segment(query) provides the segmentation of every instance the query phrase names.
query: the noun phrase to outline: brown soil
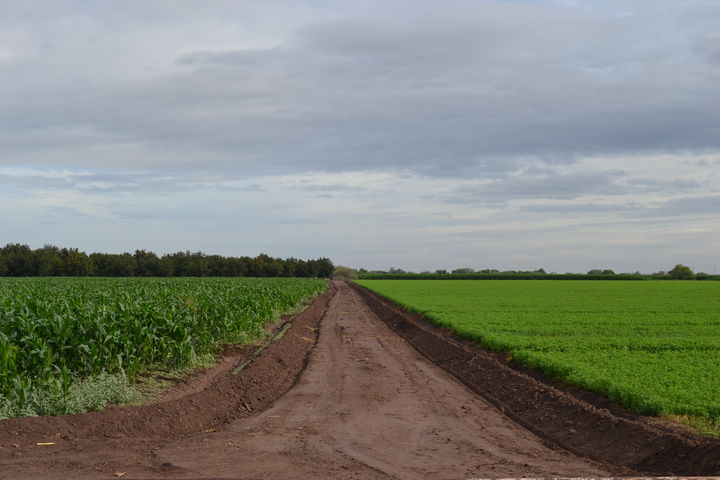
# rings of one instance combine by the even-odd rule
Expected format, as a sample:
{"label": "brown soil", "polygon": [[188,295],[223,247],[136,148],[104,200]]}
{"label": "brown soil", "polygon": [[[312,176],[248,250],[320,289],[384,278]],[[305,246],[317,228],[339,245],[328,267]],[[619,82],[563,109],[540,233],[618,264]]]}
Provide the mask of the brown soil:
{"label": "brown soil", "polygon": [[251,345],[247,346],[227,346],[219,357],[216,357],[217,364],[210,368],[201,368],[191,372],[179,379],[170,378],[171,386],[167,391],[147,401],[142,402],[150,404],[166,402],[176,400],[189,395],[200,392],[211,387],[216,381],[232,370],[238,365],[250,358],[259,346],[257,345]]}
{"label": "brown soil", "polygon": [[[248,364],[266,345],[277,334],[288,324],[294,321],[297,315],[284,315],[276,321],[266,326],[264,338],[250,345],[239,345],[227,344],[221,346],[221,353],[216,356],[216,364],[208,368],[199,368],[189,372],[180,378],[169,378],[170,384],[168,390],[142,402],[148,404],[165,402],[178,399],[211,387],[218,379],[240,366]],[[147,375],[156,376],[152,372]]]}
{"label": "brown soil", "polygon": [[[652,473],[717,474],[717,443],[681,437],[609,413],[514,370],[496,359],[447,336],[437,328],[425,326],[411,315],[403,314],[367,291],[340,283],[292,321],[292,327],[237,376],[228,371],[215,376],[204,390],[139,407],[114,407],[105,411],[67,417],[16,419],[0,422],[0,478],[414,478],[605,476],[619,474]],[[436,361],[456,377],[432,363],[424,355]]]}

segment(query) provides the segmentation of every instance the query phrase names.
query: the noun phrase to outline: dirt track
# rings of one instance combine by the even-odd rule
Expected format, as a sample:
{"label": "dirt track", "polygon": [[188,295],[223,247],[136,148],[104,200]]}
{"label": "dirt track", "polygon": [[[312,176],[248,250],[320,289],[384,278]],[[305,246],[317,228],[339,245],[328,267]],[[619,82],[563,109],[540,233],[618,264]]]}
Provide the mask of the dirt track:
{"label": "dirt track", "polygon": [[115,472],[124,472],[123,478],[409,478],[443,478],[537,476],[584,476],[612,474],[604,466],[546,446],[541,440],[512,421],[438,367],[426,360],[378,319],[356,292],[342,284],[323,319],[318,342],[298,382],[268,409],[207,431],[159,439],[95,436],[67,442],[54,452],[54,446],[25,448],[0,462],[3,478],[114,478]]}
{"label": "dirt track", "polygon": [[380,321],[351,289],[341,286],[321,327],[320,340],[299,383],[269,409],[256,416],[234,424],[197,442],[180,443],[158,452],[158,457],[179,467],[183,472],[219,476],[239,475],[251,478],[448,478],[512,476],[601,475],[608,473],[600,467],[566,453],[550,450],[536,437],[519,427],[444,372],[424,359]]}

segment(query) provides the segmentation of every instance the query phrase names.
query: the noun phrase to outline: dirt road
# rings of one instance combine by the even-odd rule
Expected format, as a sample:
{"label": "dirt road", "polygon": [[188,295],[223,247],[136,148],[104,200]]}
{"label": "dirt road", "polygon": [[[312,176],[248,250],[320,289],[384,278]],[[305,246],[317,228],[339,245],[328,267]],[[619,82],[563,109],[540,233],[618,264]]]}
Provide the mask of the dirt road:
{"label": "dirt road", "polygon": [[[119,438],[78,439],[66,447],[56,470],[51,450],[34,449],[8,460],[0,450],[0,477],[5,478],[142,478],[284,478],[305,479],[328,478],[394,479],[495,477],[606,476],[614,473],[604,466],[549,447],[415,351],[378,319],[356,292],[341,283],[320,326],[320,337],[298,382],[267,410],[207,431],[167,439]],[[93,454],[82,452],[93,441]],[[97,441],[105,446],[98,450]]]}
{"label": "dirt road", "polygon": [[398,478],[402,479],[534,476],[588,476],[609,474],[602,467],[564,452],[549,449],[539,439],[510,421],[500,412],[419,355],[374,315],[354,291],[342,285],[321,326],[320,340],[298,384],[265,412],[194,441],[173,445],[158,452],[158,458],[178,466],[183,473],[254,478]]}

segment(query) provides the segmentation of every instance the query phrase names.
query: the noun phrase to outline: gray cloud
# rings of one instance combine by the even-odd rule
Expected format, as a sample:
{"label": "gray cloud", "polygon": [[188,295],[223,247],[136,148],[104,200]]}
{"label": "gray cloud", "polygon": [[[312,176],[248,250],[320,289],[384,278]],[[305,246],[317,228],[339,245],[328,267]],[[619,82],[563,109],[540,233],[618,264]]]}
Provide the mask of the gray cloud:
{"label": "gray cloud", "polygon": [[[720,51],[717,46],[720,5],[699,0],[622,2],[617,0],[511,2],[493,1],[310,2],[283,0],[247,3],[230,0],[102,3],[6,0],[0,16],[0,202],[5,235],[13,241],[29,237],[81,246],[93,239],[126,249],[151,247],[159,251],[190,247],[237,255],[233,248],[273,242],[279,255],[336,253],[341,258],[383,268],[356,255],[415,266],[436,255],[462,266],[465,258],[486,256],[513,263],[496,266],[523,268],[554,257],[558,270],[587,259],[587,252],[573,253],[572,241],[632,263],[637,255],[622,255],[622,249],[651,243],[643,269],[652,270],[664,249],[684,252],[692,244],[698,262],[709,262],[714,253],[700,241],[717,232],[720,131]],[[664,232],[663,242],[638,227]],[[163,222],[162,232],[148,230],[148,222]],[[147,235],[156,244],[132,244]],[[475,226],[487,226],[487,241]],[[531,240],[518,241],[524,228]]]}
{"label": "gray cloud", "polygon": [[351,193],[366,192],[370,191],[366,188],[341,183],[329,184],[301,183],[301,184],[289,186],[288,189],[300,190],[312,192],[341,193]]}
{"label": "gray cloud", "polygon": [[663,191],[674,190],[687,191],[699,188],[702,186],[698,181],[689,179],[679,179],[667,180],[648,178],[632,178],[625,181],[625,184],[641,188],[652,191]]}
{"label": "gray cloud", "polygon": [[599,202],[594,203],[551,204],[526,205],[520,209],[524,212],[538,214],[558,214],[573,215],[608,214],[629,214],[636,211],[645,209],[645,205],[638,203],[632,203],[614,204]]}
{"label": "gray cloud", "polygon": [[[15,94],[0,101],[0,162],[159,169],[244,171],[247,175],[367,169],[403,169],[430,176],[465,176],[486,171],[513,172],[516,158],[531,156],[573,159],[587,154],[720,148],[717,71],[707,39],[714,35],[714,25],[702,19],[716,9],[692,2],[675,8],[684,20],[679,26],[661,16],[654,6],[644,5],[622,18],[601,8],[591,12],[553,4],[507,4],[492,2],[455,2],[421,8],[407,17],[391,11],[383,18],[368,16],[320,20],[292,26],[269,48],[192,49],[192,41],[175,54],[166,48],[146,67],[123,79],[131,53],[123,50],[125,38],[110,38],[111,45],[91,41],[116,22],[106,10],[68,11],[56,21],[43,17],[49,32],[29,31],[38,54],[0,63],[1,83]],[[212,20],[213,29],[230,34],[233,24],[204,10],[197,21],[188,3],[172,16],[191,26]],[[80,44],[98,70],[119,71],[119,78],[98,82],[77,57]],[[133,34],[150,39],[159,19],[150,15],[133,28]],[[74,19],[78,31],[64,29],[65,44],[46,45],[63,20]],[[218,1],[222,14],[241,16],[247,8]],[[29,25],[29,14],[14,8],[17,20]],[[212,33],[205,29],[196,39],[199,45]],[[64,64],[59,75],[52,67]]]}
{"label": "gray cloud", "polygon": [[645,214],[653,214],[656,216],[664,216],[709,215],[716,215],[720,210],[720,195],[706,195],[702,196],[694,196],[674,199],[663,202],[653,208],[646,209]]}
{"label": "gray cloud", "polygon": [[[484,183],[472,185],[462,185],[454,188],[447,197],[448,201],[455,203],[482,204],[504,204],[513,199],[530,199],[534,198],[549,199],[572,199],[589,195],[615,195],[628,193],[630,189],[617,183],[616,179],[624,177],[624,172],[596,172],[561,174],[547,174],[552,170],[542,169],[534,169],[529,171]],[[535,175],[528,172],[539,172]]]}
{"label": "gray cloud", "polygon": [[0,174],[0,185],[34,191],[73,191],[81,193],[97,193],[109,195],[128,195],[135,194],[158,195],[175,194],[192,191],[205,190],[239,192],[264,192],[263,187],[256,183],[233,184],[233,180],[239,180],[230,176],[207,175],[181,176],[160,176],[156,173],[107,172],[84,172],[77,174],[38,171],[34,173],[26,172],[21,175]]}
{"label": "gray cloud", "polygon": [[554,203],[525,205],[517,208],[520,212],[535,214],[551,214],[556,215],[560,214],[577,216],[592,215],[596,214],[609,215],[618,223],[626,221],[637,222],[638,219],[649,219],[654,222],[659,218],[667,218],[676,217],[680,219],[696,216],[701,217],[716,214],[720,209],[720,195],[703,195],[701,196],[692,196],[651,203],[641,202],[608,203],[604,202],[587,202],[563,204]]}
{"label": "gray cloud", "polygon": [[197,51],[184,54],[177,58],[176,63],[179,65],[188,65],[192,66],[205,65],[249,66],[254,67],[260,65],[260,58],[269,54],[265,51],[251,50],[244,51],[240,50],[235,51]]}

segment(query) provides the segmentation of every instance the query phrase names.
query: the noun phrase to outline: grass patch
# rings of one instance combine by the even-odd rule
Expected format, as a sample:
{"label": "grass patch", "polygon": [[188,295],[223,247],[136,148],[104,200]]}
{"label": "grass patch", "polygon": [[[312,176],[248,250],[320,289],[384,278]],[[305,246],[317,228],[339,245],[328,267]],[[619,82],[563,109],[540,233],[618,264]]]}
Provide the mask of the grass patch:
{"label": "grass patch", "polygon": [[669,415],[664,417],[673,422],[681,424],[693,432],[701,435],[705,435],[717,438],[720,438],[720,419],[716,418],[715,419],[697,416],[681,415]]}
{"label": "grass patch", "polygon": [[104,409],[109,404],[127,404],[138,400],[139,392],[132,387],[126,375],[122,372],[112,374],[103,373],[75,381],[65,394],[58,394],[56,390],[36,389],[32,390],[22,403],[15,401],[6,397],[0,397],[0,419],[28,416],[75,414]]}
{"label": "grass patch", "polygon": [[161,365],[156,365],[152,366],[147,370],[137,375],[132,387],[137,393],[136,397],[125,404],[135,405],[139,405],[147,403],[171,390],[174,385],[180,380],[193,374],[201,370],[215,367],[218,363],[218,357],[212,354],[208,353],[206,354],[198,355],[196,359],[188,365],[180,368],[171,368]]}

